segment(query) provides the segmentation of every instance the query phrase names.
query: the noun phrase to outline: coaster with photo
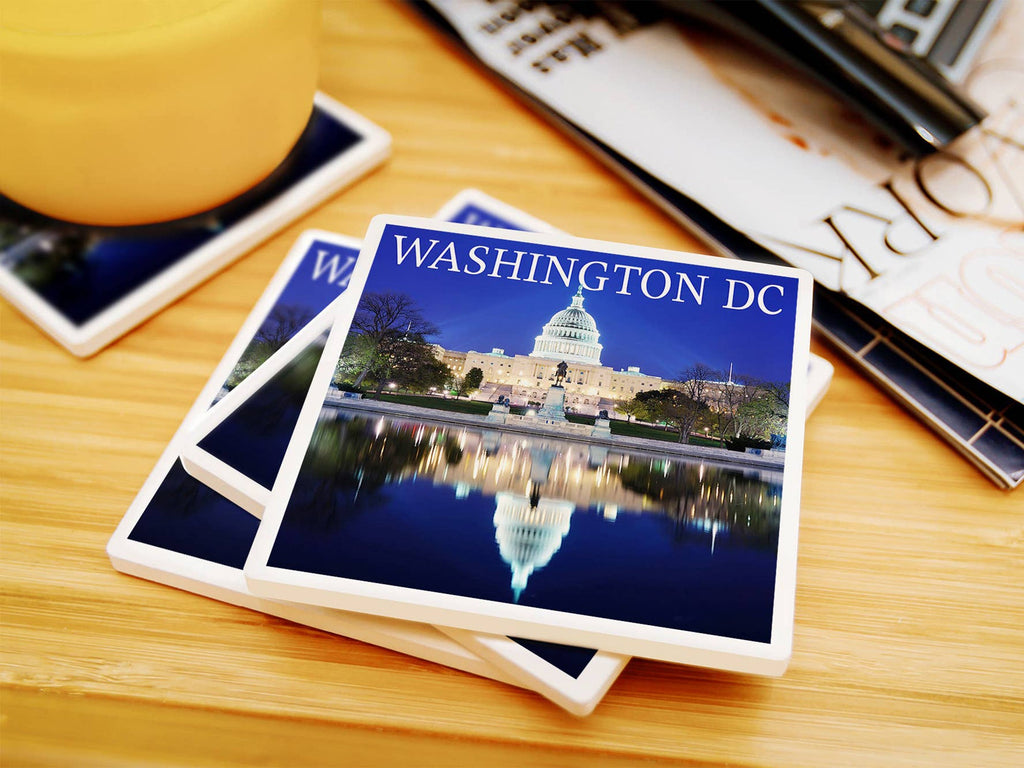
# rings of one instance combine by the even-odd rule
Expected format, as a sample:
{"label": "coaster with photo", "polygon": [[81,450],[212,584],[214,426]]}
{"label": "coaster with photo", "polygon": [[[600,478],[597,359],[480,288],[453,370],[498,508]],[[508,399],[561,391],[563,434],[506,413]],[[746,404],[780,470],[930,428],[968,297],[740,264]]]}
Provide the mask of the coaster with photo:
{"label": "coaster with photo", "polygon": [[[255,594],[481,632],[595,647],[607,652],[766,674],[782,673],[790,656],[810,319],[810,277],[803,271],[589,240],[386,216],[374,219],[350,282],[355,312],[339,317],[328,339],[246,565],[246,579]],[[438,359],[462,373],[447,392],[437,391]],[[482,396],[475,402],[462,399],[474,388]],[[694,444],[711,440],[738,450]]]}
{"label": "coaster with photo", "polygon": [[[107,544],[107,552],[115,568],[129,574],[398,651],[518,686],[519,682],[429,625],[299,605],[254,596],[248,589],[241,569],[256,533],[257,519],[186,473],[177,459],[191,423],[228,388],[246,380],[250,371],[287,339],[295,346],[305,342],[313,354],[323,341],[332,313],[344,291],[359,248],[359,241],[325,232],[307,231],[300,237],[243,326]],[[295,342],[294,326],[312,318],[304,327]]]}
{"label": "coaster with photo", "polygon": [[[220,405],[200,417],[192,436],[199,442],[183,449],[181,459],[188,472],[257,516],[261,516],[286,448],[286,435],[290,435],[302,404],[301,386],[287,386],[284,380],[293,375],[291,365],[259,385],[229,413]],[[518,677],[539,692],[575,714],[586,714],[595,706],[627,662],[627,657],[615,654],[597,654],[594,650],[439,628]],[[532,231],[555,231],[549,225],[476,190],[464,190],[443,207],[435,217],[442,220]],[[808,406],[813,409],[828,387],[832,367],[824,359],[811,354],[808,375]],[[312,372],[308,366],[303,366],[305,387]]]}
{"label": "coaster with photo", "polygon": [[384,161],[390,152],[390,136],[374,124],[324,94],[318,92],[308,126],[288,156],[268,178],[230,202],[205,213],[167,223],[127,227],[95,227],[54,220],[23,207],[0,194],[0,293],[49,335],[77,356],[90,356],[182,295],[271,235]]}

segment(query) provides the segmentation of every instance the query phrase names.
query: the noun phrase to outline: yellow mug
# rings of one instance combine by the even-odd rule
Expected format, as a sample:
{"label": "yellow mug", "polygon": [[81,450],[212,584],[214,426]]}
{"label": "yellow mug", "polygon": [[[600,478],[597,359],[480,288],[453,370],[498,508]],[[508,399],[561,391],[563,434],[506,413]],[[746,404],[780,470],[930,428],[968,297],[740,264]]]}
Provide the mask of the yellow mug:
{"label": "yellow mug", "polygon": [[311,114],[318,73],[320,0],[1,0],[0,5],[0,192],[23,205],[56,218],[89,224],[126,225],[164,221],[198,213],[232,199],[270,174],[295,144]]}

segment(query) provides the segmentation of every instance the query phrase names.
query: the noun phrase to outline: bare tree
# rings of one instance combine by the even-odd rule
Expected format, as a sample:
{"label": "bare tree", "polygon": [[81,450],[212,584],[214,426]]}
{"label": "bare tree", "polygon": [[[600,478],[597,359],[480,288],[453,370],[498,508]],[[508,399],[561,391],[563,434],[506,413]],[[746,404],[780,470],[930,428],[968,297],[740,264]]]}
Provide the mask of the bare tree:
{"label": "bare tree", "polygon": [[711,367],[703,363],[695,363],[683,371],[679,377],[682,384],[681,391],[685,398],[678,417],[681,441],[689,442],[689,436],[700,417],[707,412],[711,405],[711,388],[717,374]]}
{"label": "bare tree", "polygon": [[365,293],[360,301],[351,326],[351,333],[361,337],[366,358],[353,386],[358,387],[370,372],[378,365],[382,348],[389,339],[402,338],[423,340],[428,336],[437,333],[439,329],[432,323],[426,320],[412,298],[405,293]]}
{"label": "bare tree", "polygon": [[712,421],[717,438],[723,442],[728,438],[737,438],[743,430],[743,415],[750,403],[760,398],[763,394],[763,382],[752,377],[718,372],[718,381],[710,389],[711,408],[713,415]]}
{"label": "bare tree", "polygon": [[311,320],[313,319],[313,314],[307,307],[292,305],[276,306],[268,316],[254,338],[255,341],[266,345],[271,352],[280,348]]}
{"label": "bare tree", "polygon": [[710,391],[710,383],[716,380],[718,375],[716,371],[704,363],[695,363],[683,371],[679,377],[682,384],[681,391],[696,403],[707,405],[709,401]]}

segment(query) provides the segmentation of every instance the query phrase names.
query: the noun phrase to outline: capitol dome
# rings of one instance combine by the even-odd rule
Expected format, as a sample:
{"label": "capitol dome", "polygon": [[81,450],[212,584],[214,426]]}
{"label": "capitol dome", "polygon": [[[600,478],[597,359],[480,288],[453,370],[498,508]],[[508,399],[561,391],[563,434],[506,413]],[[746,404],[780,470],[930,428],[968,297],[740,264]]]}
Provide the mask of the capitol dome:
{"label": "capitol dome", "polygon": [[535,338],[535,346],[530,356],[553,360],[586,364],[599,366],[602,346],[598,341],[600,336],[595,320],[583,307],[582,285],[573,297],[569,306],[555,314],[543,328],[542,333]]}

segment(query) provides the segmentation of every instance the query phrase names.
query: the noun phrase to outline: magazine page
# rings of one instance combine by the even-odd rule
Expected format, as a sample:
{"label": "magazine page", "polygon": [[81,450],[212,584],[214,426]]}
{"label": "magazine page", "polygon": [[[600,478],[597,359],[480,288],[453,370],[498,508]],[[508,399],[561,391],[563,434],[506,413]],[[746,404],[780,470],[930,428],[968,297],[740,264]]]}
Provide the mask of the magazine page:
{"label": "magazine page", "polygon": [[967,91],[991,114],[985,123],[943,151],[920,159],[909,158],[816,85],[789,70],[764,66],[764,56],[723,36],[686,30],[666,21],[642,23],[621,9],[588,18],[577,8],[533,3],[434,0],[434,4],[485,63],[580,127],[794,265],[809,269],[821,284],[843,292],[971,374],[1017,400],[1024,401],[1024,332],[1021,325],[1021,286],[1024,282],[1024,191],[1019,180],[1024,178],[1024,108],[1019,104],[1024,70],[1021,6],[1009,3],[993,37],[966,80]]}

